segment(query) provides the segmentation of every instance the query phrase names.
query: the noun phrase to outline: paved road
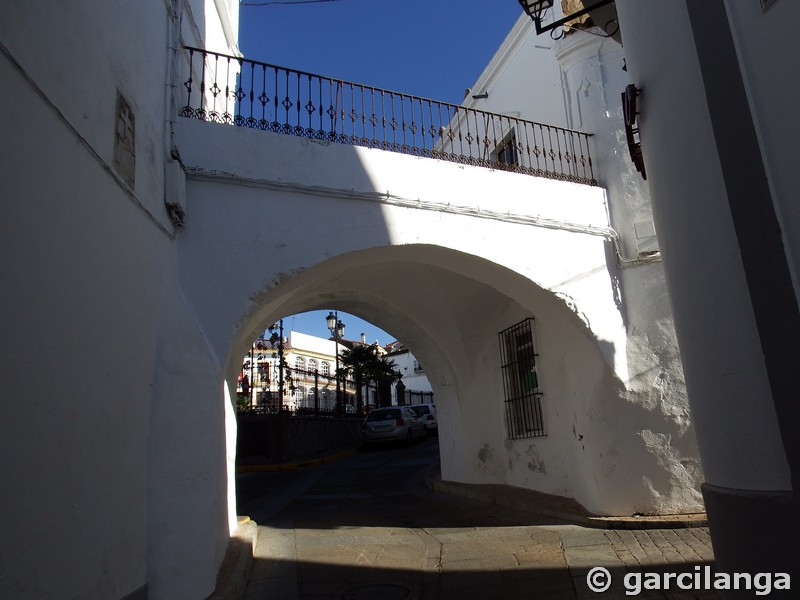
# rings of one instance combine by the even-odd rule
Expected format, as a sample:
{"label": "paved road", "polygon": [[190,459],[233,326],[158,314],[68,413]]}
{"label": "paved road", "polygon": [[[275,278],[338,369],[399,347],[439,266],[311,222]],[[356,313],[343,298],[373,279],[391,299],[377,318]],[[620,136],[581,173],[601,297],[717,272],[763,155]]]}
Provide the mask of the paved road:
{"label": "paved road", "polygon": [[[606,531],[561,523],[508,509],[433,492],[424,484],[425,473],[438,464],[438,440],[432,438],[409,448],[377,448],[305,471],[252,474],[237,477],[239,514],[248,515],[260,525],[252,576],[243,600],[278,600],[451,599],[547,599],[630,598],[622,581],[626,572],[678,570],[695,572],[714,559],[706,529],[631,531]],[[602,595],[589,590],[586,578],[590,568],[601,566],[608,568],[614,581],[611,589]],[[643,589],[640,598],[719,598],[714,591],[680,591],[674,587],[670,592]],[[629,586],[636,585],[636,579],[628,579]]]}

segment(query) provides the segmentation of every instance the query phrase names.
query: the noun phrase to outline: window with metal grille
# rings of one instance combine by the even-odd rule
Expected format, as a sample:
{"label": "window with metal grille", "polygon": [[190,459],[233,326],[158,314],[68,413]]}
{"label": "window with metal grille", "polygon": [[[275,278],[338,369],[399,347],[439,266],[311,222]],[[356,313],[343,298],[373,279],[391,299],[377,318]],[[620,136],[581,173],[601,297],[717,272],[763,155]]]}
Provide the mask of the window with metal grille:
{"label": "window with metal grille", "polygon": [[534,345],[534,318],[527,318],[519,323],[498,333],[501,353],[501,368],[503,377],[507,426],[509,438],[515,439],[545,436],[541,399],[542,393],[540,389],[536,367],[537,354]]}

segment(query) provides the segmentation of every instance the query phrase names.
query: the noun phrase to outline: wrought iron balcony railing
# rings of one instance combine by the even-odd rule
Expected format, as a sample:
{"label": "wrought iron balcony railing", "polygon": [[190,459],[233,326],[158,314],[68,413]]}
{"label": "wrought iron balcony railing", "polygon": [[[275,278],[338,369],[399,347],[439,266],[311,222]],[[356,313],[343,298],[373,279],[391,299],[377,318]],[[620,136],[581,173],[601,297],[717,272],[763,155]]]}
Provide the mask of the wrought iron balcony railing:
{"label": "wrought iron balcony railing", "polygon": [[589,134],[355,83],[330,78],[200,49],[187,47],[189,75],[184,84],[186,101],[179,114],[185,117],[340,143],[381,149],[413,155],[591,185],[596,185],[589,147]]}

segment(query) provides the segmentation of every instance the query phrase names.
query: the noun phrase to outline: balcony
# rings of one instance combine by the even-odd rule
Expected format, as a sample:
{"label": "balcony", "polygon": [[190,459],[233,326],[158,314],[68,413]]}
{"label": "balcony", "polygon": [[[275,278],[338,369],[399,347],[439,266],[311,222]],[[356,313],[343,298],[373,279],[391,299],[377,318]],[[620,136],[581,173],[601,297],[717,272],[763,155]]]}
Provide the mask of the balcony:
{"label": "balcony", "polygon": [[359,146],[594,186],[598,184],[593,174],[589,143],[590,134],[359,84],[195,48],[187,47],[188,76],[184,83],[184,103],[179,116],[343,144]]}

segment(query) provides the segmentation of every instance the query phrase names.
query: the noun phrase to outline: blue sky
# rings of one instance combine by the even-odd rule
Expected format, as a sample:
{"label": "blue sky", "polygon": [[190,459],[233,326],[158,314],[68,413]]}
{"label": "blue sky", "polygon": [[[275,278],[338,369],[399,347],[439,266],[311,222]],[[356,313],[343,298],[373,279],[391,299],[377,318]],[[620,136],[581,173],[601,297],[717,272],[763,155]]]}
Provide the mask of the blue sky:
{"label": "blue sky", "polygon": [[240,48],[245,57],[276,65],[438,100],[459,103],[463,100],[465,88],[472,86],[523,10],[516,0],[330,0],[311,2],[304,0],[244,0],[240,4]]}
{"label": "blue sky", "polygon": [[[330,310],[320,310],[284,317],[284,328],[285,332],[292,330],[327,339],[331,334],[327,328],[325,319]],[[377,340],[383,346],[397,338],[366,321],[354,315],[338,311],[339,319],[345,324],[344,339],[359,340],[361,333],[365,333],[367,342],[372,343]]]}
{"label": "blue sky", "polygon": [[[517,0],[333,0],[310,2],[306,0],[246,0],[240,3],[240,50],[247,58],[294,69],[456,104],[463,100],[465,89],[473,85],[521,13],[521,8]],[[328,311],[315,311],[284,318],[284,328],[322,337],[329,337],[324,321]],[[377,340],[383,345],[397,338],[353,315],[339,313],[346,325],[345,339],[358,339],[363,331],[369,343]]]}

